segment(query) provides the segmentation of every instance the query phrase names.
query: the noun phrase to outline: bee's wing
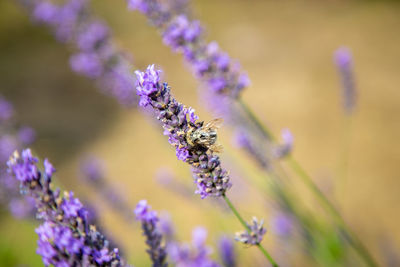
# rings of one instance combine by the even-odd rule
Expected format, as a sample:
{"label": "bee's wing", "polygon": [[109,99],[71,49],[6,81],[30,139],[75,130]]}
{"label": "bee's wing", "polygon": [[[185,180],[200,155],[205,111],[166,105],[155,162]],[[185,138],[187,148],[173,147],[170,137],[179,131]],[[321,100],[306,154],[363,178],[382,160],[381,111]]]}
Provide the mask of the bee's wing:
{"label": "bee's wing", "polygon": [[215,129],[219,128],[222,124],[223,123],[223,119],[221,118],[216,118],[218,119],[214,119],[207,123],[204,127],[204,129]]}
{"label": "bee's wing", "polygon": [[214,144],[209,147],[211,151],[215,152],[216,153],[222,153],[223,151],[223,146],[220,144]]}

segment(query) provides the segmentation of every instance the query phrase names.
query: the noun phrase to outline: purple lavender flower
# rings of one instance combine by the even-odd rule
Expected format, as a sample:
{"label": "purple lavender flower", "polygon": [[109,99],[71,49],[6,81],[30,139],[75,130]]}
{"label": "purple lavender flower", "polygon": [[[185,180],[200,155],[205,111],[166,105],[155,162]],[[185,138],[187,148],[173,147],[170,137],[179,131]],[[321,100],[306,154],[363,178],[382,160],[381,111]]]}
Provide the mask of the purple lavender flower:
{"label": "purple lavender flower", "polygon": [[231,238],[224,236],[222,236],[219,240],[218,244],[219,254],[224,266],[229,267],[233,267],[237,266],[237,257],[235,252],[233,240]]}
{"label": "purple lavender flower", "polygon": [[29,197],[25,197],[27,198],[16,198],[12,199],[9,203],[9,209],[11,213],[14,217],[19,219],[26,218],[34,214],[34,207],[35,203],[33,198]]}
{"label": "purple lavender flower", "polygon": [[293,220],[290,216],[290,215],[283,213],[279,213],[273,218],[271,224],[274,231],[274,233],[276,233],[281,236],[286,236],[290,235],[293,229]]}
{"label": "purple lavender flower", "polygon": [[94,181],[93,182],[101,180],[104,178],[104,167],[103,162],[102,162],[98,159],[94,157],[91,157],[84,160],[81,166],[81,171],[84,176],[90,181]]}
{"label": "purple lavender flower", "polygon": [[27,149],[22,152],[21,156],[16,151],[7,163],[9,170],[21,184],[22,192],[26,193],[35,200],[39,218],[43,219],[44,223],[35,230],[39,236],[37,253],[41,255],[45,265],[65,266],[125,266],[119,255],[117,250],[110,251],[108,247],[109,243],[101,233],[97,231],[95,226],[89,225],[88,218],[88,213],[77,198],[75,198],[72,192],[61,195],[59,189],[53,191],[51,188],[51,180],[54,169],[51,164],[46,160],[44,164],[45,173],[42,173],[37,166],[38,159],[32,156],[31,150]]}
{"label": "purple lavender flower", "polygon": [[192,243],[190,247],[188,244],[180,244],[176,242],[170,243],[167,248],[171,260],[175,266],[180,267],[195,267],[199,266],[204,267],[219,267],[220,265],[210,259],[211,249],[207,247],[205,243],[207,235],[207,231],[202,227],[198,227],[193,230],[192,235]]}
{"label": "purple lavender flower", "polygon": [[158,228],[158,224],[157,224],[159,220],[155,211],[152,211],[146,200],[141,200],[137,205],[134,211],[137,219],[141,221],[142,225],[143,233],[146,237],[146,243],[150,248],[146,251],[150,256],[154,267],[161,267],[168,266],[166,260],[167,254],[165,248],[162,244],[162,236]]}
{"label": "purple lavender flower", "polygon": [[71,56],[70,60],[70,64],[73,71],[80,73],[91,78],[97,78],[102,74],[103,70],[103,66],[101,60],[96,53],[80,53],[75,55]]}
{"label": "purple lavender flower", "polygon": [[345,110],[347,114],[351,114],[354,109],[356,102],[356,91],[354,78],[353,67],[353,60],[352,55],[349,49],[345,47],[341,47],[336,50],[334,56],[334,60],[337,66],[340,76],[342,84],[343,94],[343,105]]}
{"label": "purple lavender flower", "polygon": [[162,234],[165,238],[167,243],[174,239],[175,233],[175,229],[170,216],[167,212],[165,212],[161,214],[159,222],[159,229]]}
{"label": "purple lavender flower", "polygon": [[4,166],[4,164],[8,159],[10,154],[18,148],[18,144],[16,139],[14,136],[7,134],[2,135],[4,136],[0,136],[0,161]]}
{"label": "purple lavender flower", "polygon": [[264,235],[266,234],[266,230],[263,226],[263,220],[259,221],[258,222],[257,218],[253,217],[252,222],[252,224],[247,224],[249,230],[247,229],[244,231],[237,233],[236,236],[235,240],[243,243],[249,245],[256,245],[260,244],[262,240]]}
{"label": "purple lavender flower", "polygon": [[234,144],[239,148],[241,148],[245,150],[256,159],[258,164],[263,168],[269,168],[270,164],[270,160],[267,155],[267,147],[261,145],[255,144],[247,130],[243,128],[237,128],[234,134],[233,141]]}
{"label": "purple lavender flower", "polygon": [[34,142],[36,138],[36,134],[35,130],[30,127],[24,126],[25,127],[21,127],[18,132],[18,138],[20,142],[25,145],[29,145],[33,143]]}
{"label": "purple lavender flower", "polygon": [[[176,152],[178,159],[185,161],[192,166],[195,182],[198,188],[196,193],[200,194],[202,198],[209,196],[222,196],[231,186],[230,180],[227,171],[222,168],[219,158],[210,147],[204,144],[188,141],[188,136],[200,129],[204,123],[203,121],[197,121],[193,122],[193,118],[198,118],[193,114],[193,110],[176,101],[172,96],[170,92],[170,87],[165,83],[161,84],[159,75],[160,71],[154,69],[154,65],[150,65],[145,72],[136,71],[137,79],[137,93],[141,98],[139,103],[143,106],[149,105],[156,111],[157,117],[163,124],[164,134],[168,135],[170,144],[176,148]],[[190,114],[188,119],[187,114]]]}
{"label": "purple lavender flower", "polygon": [[281,134],[283,142],[282,144],[275,146],[274,151],[274,156],[277,158],[282,158],[290,154],[293,148],[293,144],[294,140],[293,136],[289,129],[282,129]]}
{"label": "purple lavender flower", "polygon": [[203,30],[199,21],[193,20],[189,20],[186,14],[174,14],[176,11],[171,8],[172,6],[159,0],[128,0],[128,7],[133,10],[136,9],[147,16],[152,23],[161,29],[163,40],[166,45],[170,46],[173,51],[182,53],[189,64],[197,75],[210,90],[223,95],[229,95],[230,97],[237,98],[242,90],[250,83],[246,74],[240,70],[237,63],[233,62],[225,52],[219,50],[218,45],[214,42],[207,44],[203,36]]}
{"label": "purple lavender flower", "polygon": [[129,60],[125,54],[117,49],[113,42],[111,32],[105,23],[97,19],[92,15],[90,10],[89,1],[85,0],[68,0],[62,5],[53,4],[48,0],[36,0],[34,1],[24,1],[25,6],[31,11],[35,20],[49,26],[58,40],[62,42],[67,42],[76,47],[77,51],[70,58],[70,66],[75,72],[94,80],[102,92],[115,98],[122,104],[126,106],[131,106],[136,105],[136,98],[133,85],[135,81],[130,73]]}
{"label": "purple lavender flower", "polygon": [[0,95],[0,122],[3,121],[9,120],[13,115],[13,107],[11,103],[7,101],[2,97]]}
{"label": "purple lavender flower", "polygon": [[83,28],[81,33],[78,34],[77,39],[77,44],[78,48],[82,51],[92,51],[97,49],[101,44],[107,40],[109,34],[109,30],[107,26],[105,24],[98,21],[97,21],[90,23]]}

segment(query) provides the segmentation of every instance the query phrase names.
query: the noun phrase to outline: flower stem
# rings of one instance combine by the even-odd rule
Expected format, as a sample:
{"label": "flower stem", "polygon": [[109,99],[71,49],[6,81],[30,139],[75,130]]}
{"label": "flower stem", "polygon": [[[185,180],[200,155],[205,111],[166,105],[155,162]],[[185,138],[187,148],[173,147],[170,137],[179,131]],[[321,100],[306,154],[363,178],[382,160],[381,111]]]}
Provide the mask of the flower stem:
{"label": "flower stem", "polygon": [[[227,196],[224,193],[223,197],[225,201],[229,207],[236,217],[240,222],[246,230],[246,231],[251,232],[250,228],[234,206]],[[257,244],[257,246],[264,255],[268,260],[271,264],[272,266],[277,267],[278,267],[278,265],[267,251],[261,244]]]}
{"label": "flower stem", "polygon": [[[335,218],[340,227],[347,232],[349,242],[363,259],[364,259],[369,266],[378,266],[374,260],[369,252],[353,233],[344,221],[341,215],[335,207],[316,185],[307,173],[295,159],[290,155],[287,158],[287,160],[289,165],[297,175],[301,178],[303,182],[312,192],[325,207]],[[276,142],[276,137],[272,133],[258,118],[247,104],[239,97],[238,102],[247,116],[249,117],[266,139],[269,139]]]}

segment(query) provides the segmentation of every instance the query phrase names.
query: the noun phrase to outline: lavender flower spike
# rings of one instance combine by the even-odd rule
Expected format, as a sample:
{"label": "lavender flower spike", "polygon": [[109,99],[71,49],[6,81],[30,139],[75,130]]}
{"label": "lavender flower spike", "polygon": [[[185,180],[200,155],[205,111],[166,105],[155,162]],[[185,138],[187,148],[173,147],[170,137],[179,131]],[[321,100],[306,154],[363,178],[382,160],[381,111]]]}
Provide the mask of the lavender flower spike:
{"label": "lavender flower spike", "polygon": [[55,169],[48,160],[44,160],[44,172],[40,171],[37,165],[38,159],[33,157],[30,150],[26,148],[20,156],[16,150],[7,163],[9,172],[13,174],[20,183],[22,191],[26,193],[35,199],[36,207],[38,212],[37,217],[43,219],[44,223],[35,230],[39,237],[37,253],[42,256],[44,265],[65,266],[126,266],[120,258],[118,249],[109,250],[109,243],[101,233],[97,231],[95,226],[88,223],[88,212],[72,192],[65,192],[63,197],[58,189],[53,191],[51,187],[51,180]]}
{"label": "lavender flower spike", "polygon": [[229,267],[233,267],[237,266],[237,262],[233,241],[230,237],[222,236],[219,240],[218,245],[220,257],[222,261],[224,266]]}
{"label": "lavender flower spike", "polygon": [[351,114],[354,109],[356,102],[356,91],[354,78],[353,67],[353,60],[352,55],[349,49],[345,47],[341,47],[337,49],[334,55],[334,60],[338,68],[342,84],[343,92],[343,102],[344,108],[347,114]]}
{"label": "lavender flower spike", "polygon": [[127,0],[129,9],[137,10],[147,16],[151,23],[160,28],[164,43],[170,47],[175,52],[182,53],[185,59],[189,64],[198,78],[214,93],[220,95],[226,95],[233,98],[238,98],[242,90],[249,85],[250,81],[246,73],[241,70],[239,64],[231,59],[228,54],[220,50],[216,42],[207,43],[204,38],[203,29],[199,21],[190,20],[186,14],[182,13],[181,9],[175,10],[164,1],[158,0]]}
{"label": "lavender flower spike", "polygon": [[[140,106],[150,106],[156,111],[157,117],[163,124],[164,132],[169,138],[169,143],[176,148],[176,154],[179,160],[186,162],[192,166],[195,182],[198,188],[196,192],[200,194],[201,198],[205,198],[208,196],[223,196],[231,186],[229,175],[227,171],[221,167],[220,159],[209,146],[206,145],[207,141],[201,130],[197,131],[204,126],[204,121],[199,121],[192,108],[189,108],[180,103],[171,95],[170,88],[167,83],[160,83],[160,71],[154,69],[154,65],[150,65],[145,72],[136,71],[137,79],[137,93],[140,97]],[[202,142],[194,142],[190,139],[194,134],[192,133],[199,133],[198,139]],[[208,138],[216,139],[216,135]]]}
{"label": "lavender flower spike", "polygon": [[252,224],[247,224],[250,231],[246,230],[242,232],[236,233],[236,237],[235,240],[249,245],[256,245],[260,244],[262,240],[264,235],[266,234],[266,230],[263,226],[263,219],[259,222],[256,217],[253,217],[252,222]]}
{"label": "lavender flower spike", "polygon": [[159,219],[155,211],[150,211],[151,207],[148,205],[146,200],[141,200],[137,205],[134,212],[137,219],[141,221],[142,225],[143,233],[146,237],[146,244],[150,247],[147,251],[150,256],[153,263],[152,267],[165,267],[169,265],[166,262],[167,253],[166,252],[165,247],[161,244],[162,240],[162,236],[158,228],[157,222],[158,224]]}

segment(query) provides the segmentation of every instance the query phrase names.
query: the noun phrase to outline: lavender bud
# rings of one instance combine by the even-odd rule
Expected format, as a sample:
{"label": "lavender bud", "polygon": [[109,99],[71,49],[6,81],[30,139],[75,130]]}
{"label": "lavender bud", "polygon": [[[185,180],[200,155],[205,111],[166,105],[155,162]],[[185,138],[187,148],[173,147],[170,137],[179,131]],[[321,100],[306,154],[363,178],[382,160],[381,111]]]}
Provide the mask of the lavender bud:
{"label": "lavender bud", "polygon": [[17,151],[12,155],[7,163],[9,172],[13,174],[20,183],[23,192],[35,199],[37,211],[37,217],[44,220],[43,224],[35,230],[39,237],[37,253],[41,255],[45,265],[66,266],[125,266],[119,255],[118,250],[110,251],[108,247],[109,243],[101,233],[97,231],[95,226],[89,225],[88,218],[88,212],[72,192],[65,192],[63,197],[58,189],[54,191],[51,188],[51,179],[55,169],[47,159],[44,163],[44,172],[40,171],[37,165],[38,159],[34,157],[29,149],[25,149],[20,156]]}
{"label": "lavender bud", "polygon": [[0,122],[2,121],[6,121],[10,119],[13,115],[13,107],[11,103],[7,101],[2,97],[0,95]]}
{"label": "lavender bud", "polygon": [[291,153],[293,146],[294,139],[292,134],[289,129],[282,129],[281,134],[283,142],[282,144],[275,146],[273,153],[276,158],[283,158]]}
{"label": "lavender bud", "polygon": [[251,231],[246,230],[238,233],[237,232],[235,240],[248,245],[256,245],[260,244],[262,240],[264,235],[266,234],[266,230],[263,226],[263,219],[259,222],[256,217],[253,217],[252,222],[252,224],[247,224],[247,225],[250,230]]}
{"label": "lavender bud", "polygon": [[345,110],[347,114],[351,114],[354,109],[356,102],[356,92],[353,69],[353,60],[352,55],[349,49],[345,47],[340,47],[342,48],[337,49],[334,55],[334,60],[337,66],[341,81],[342,85],[343,93],[343,105]]}
{"label": "lavender bud", "polygon": [[[145,72],[136,71],[137,79],[137,93],[140,97],[140,106],[151,106],[155,111],[158,119],[162,122],[164,130],[164,134],[168,135],[170,144],[175,147],[177,158],[191,165],[195,182],[198,188],[196,193],[200,194],[202,198],[209,196],[222,196],[231,186],[229,175],[227,171],[222,169],[219,158],[214,152],[212,147],[216,140],[207,139],[208,133],[204,133],[204,121],[196,121],[197,117],[194,113],[192,109],[185,106],[172,97],[169,86],[166,83],[160,84],[160,71],[154,69],[154,65],[150,65]],[[198,137],[198,144],[193,138],[194,132]]]}
{"label": "lavender bud", "polygon": [[237,256],[234,248],[234,244],[232,239],[228,237],[224,236],[219,239],[218,246],[219,254],[224,266],[229,267],[233,267],[237,266]]}
{"label": "lavender bud", "polygon": [[150,248],[146,251],[150,256],[154,267],[161,267],[168,266],[166,260],[167,254],[164,245],[162,245],[162,236],[158,228],[158,222],[159,220],[155,211],[151,211],[151,207],[148,205],[146,200],[141,200],[137,205],[134,211],[137,219],[141,221],[142,225],[143,233],[146,237],[146,243]]}

